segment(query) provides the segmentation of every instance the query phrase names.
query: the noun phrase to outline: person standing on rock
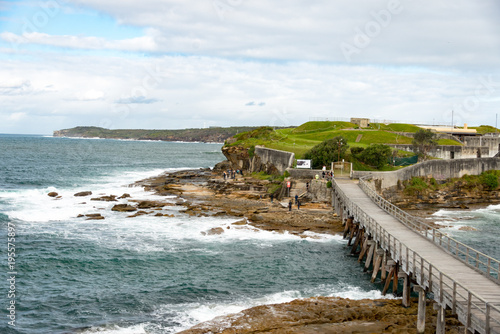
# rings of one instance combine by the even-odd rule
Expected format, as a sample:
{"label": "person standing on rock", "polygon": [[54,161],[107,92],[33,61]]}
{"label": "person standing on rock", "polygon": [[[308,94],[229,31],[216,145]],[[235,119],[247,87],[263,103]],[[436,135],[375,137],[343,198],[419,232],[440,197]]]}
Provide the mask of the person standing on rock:
{"label": "person standing on rock", "polygon": [[270,198],[272,204],[273,202],[274,194],[270,194]]}
{"label": "person standing on rock", "polygon": [[223,179],[226,180],[226,173],[224,170],[223,175]]}
{"label": "person standing on rock", "polygon": [[292,209],[292,200],[289,200],[288,207],[290,212]]}

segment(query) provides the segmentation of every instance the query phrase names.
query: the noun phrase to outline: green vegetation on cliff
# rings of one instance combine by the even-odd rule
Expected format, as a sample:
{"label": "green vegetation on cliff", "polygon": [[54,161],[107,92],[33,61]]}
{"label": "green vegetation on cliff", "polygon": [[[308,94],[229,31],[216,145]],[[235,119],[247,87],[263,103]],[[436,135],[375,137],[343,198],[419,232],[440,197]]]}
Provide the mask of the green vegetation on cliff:
{"label": "green vegetation on cliff", "polygon": [[470,127],[470,129],[476,129],[477,133],[481,134],[492,133],[498,133],[499,131],[498,129],[492,126],[484,125],[482,125],[478,127]]}
{"label": "green vegetation on cliff", "polygon": [[[370,128],[360,129],[356,124],[348,122],[307,122],[295,128],[274,129],[270,127],[265,127],[251,131],[247,133],[241,133],[225,143],[229,146],[241,146],[249,148],[253,146],[260,145],[275,149],[294,152],[297,158],[303,158],[306,152],[316,145],[326,140],[340,136],[346,139],[350,148],[359,147],[367,148],[372,144],[401,144],[412,145],[412,137],[403,135],[402,132],[410,132],[415,133],[421,128],[408,124],[386,124],[378,123],[372,124]],[[437,141],[439,145],[461,145],[458,141],[446,139]]]}
{"label": "green vegetation on cliff", "polygon": [[408,195],[420,195],[440,190],[454,191],[458,189],[466,191],[493,191],[498,189],[500,182],[500,171],[496,170],[490,170],[478,175],[465,175],[460,178],[456,178],[447,180],[445,182],[439,183],[433,178],[423,177],[414,177],[410,180],[403,182],[404,192]]}
{"label": "green vegetation on cliff", "polygon": [[54,131],[54,137],[72,137],[95,138],[118,139],[152,140],[169,141],[207,142],[223,142],[228,138],[240,133],[244,133],[259,128],[257,127],[214,127],[198,129],[164,130],[157,130],[123,129],[112,130],[99,127],[90,127],[80,126],[74,128]]}

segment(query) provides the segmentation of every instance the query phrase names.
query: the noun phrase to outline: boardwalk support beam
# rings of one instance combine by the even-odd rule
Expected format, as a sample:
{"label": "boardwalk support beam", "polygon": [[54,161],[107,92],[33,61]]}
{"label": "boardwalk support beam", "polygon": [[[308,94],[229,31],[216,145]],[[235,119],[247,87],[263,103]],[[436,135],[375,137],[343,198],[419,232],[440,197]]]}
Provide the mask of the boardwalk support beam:
{"label": "boardwalk support beam", "polygon": [[402,305],[407,308],[411,306],[410,297],[410,292],[411,294],[410,287],[410,280],[409,275],[402,271],[398,273],[398,277],[403,279],[404,281],[403,286]]}
{"label": "boardwalk support beam", "polygon": [[436,309],[437,311],[436,330],[436,334],[445,334],[445,309],[440,305],[436,303],[435,303],[433,307],[435,311]]}
{"label": "boardwalk support beam", "polygon": [[415,292],[418,292],[418,305],[417,326],[417,333],[421,334],[425,332],[426,302],[426,295],[425,290],[423,287],[419,286],[415,286],[414,289]]}

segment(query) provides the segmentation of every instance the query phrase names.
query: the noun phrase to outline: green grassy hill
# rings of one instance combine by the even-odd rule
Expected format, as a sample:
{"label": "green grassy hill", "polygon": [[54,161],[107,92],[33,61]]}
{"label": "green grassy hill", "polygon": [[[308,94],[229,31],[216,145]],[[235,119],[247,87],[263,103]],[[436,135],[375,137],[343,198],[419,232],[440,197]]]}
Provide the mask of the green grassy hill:
{"label": "green grassy hill", "polygon": [[[310,149],[315,145],[327,139],[335,137],[340,135],[346,138],[350,147],[366,147],[373,143],[386,144],[412,144],[412,138],[396,133],[399,132],[416,132],[420,128],[414,125],[408,124],[383,124],[379,123],[371,124],[370,128],[360,129],[356,124],[348,122],[307,122],[295,128],[289,128],[273,130],[272,128],[266,127],[243,133],[236,135],[233,140],[229,141],[226,145],[241,145],[246,147],[250,147],[256,145],[262,145],[271,148],[287,151],[294,152],[297,158],[301,158]],[[460,143],[452,140],[438,140],[439,145],[461,145]]]}
{"label": "green grassy hill", "polygon": [[492,133],[498,133],[499,131],[498,129],[492,126],[484,125],[482,125],[478,127],[468,127],[471,129],[476,129],[477,133],[481,134]]}

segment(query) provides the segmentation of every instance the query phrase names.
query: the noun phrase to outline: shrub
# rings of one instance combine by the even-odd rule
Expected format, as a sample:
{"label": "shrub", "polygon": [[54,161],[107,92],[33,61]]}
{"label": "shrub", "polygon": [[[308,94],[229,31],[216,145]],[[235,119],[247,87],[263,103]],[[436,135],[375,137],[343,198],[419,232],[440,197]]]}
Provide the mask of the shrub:
{"label": "shrub", "polygon": [[431,177],[429,181],[430,181],[430,186],[431,184],[434,188],[438,186],[438,184],[435,178],[433,177]]}
{"label": "shrub", "polygon": [[363,152],[364,150],[364,148],[362,147],[352,147],[350,150],[352,155],[356,156]]}
{"label": "shrub", "polygon": [[360,160],[365,163],[369,165],[374,166],[379,169],[386,165],[389,158],[392,154],[392,150],[389,146],[381,144],[372,144],[367,148],[362,151],[359,155]]}
{"label": "shrub", "polygon": [[319,168],[322,166],[328,165],[332,162],[344,158],[347,149],[348,149],[347,141],[343,136],[338,136],[333,138],[328,139],[317,145],[316,145],[304,155],[305,159],[311,159],[314,168]]}
{"label": "shrub", "polygon": [[499,185],[498,176],[497,176],[493,173],[488,173],[486,172],[480,175],[482,176],[480,177],[482,185],[488,190],[492,190],[496,189]]}
{"label": "shrub", "polygon": [[328,181],[326,184],[327,189],[328,188],[331,188],[332,186],[332,181]]}
{"label": "shrub", "polygon": [[412,195],[416,194],[420,194],[427,189],[428,189],[429,185],[421,178],[417,177],[412,177],[405,189],[405,192]]}
{"label": "shrub", "polygon": [[248,150],[248,154],[250,158],[253,158],[255,154],[255,147],[253,144]]}

